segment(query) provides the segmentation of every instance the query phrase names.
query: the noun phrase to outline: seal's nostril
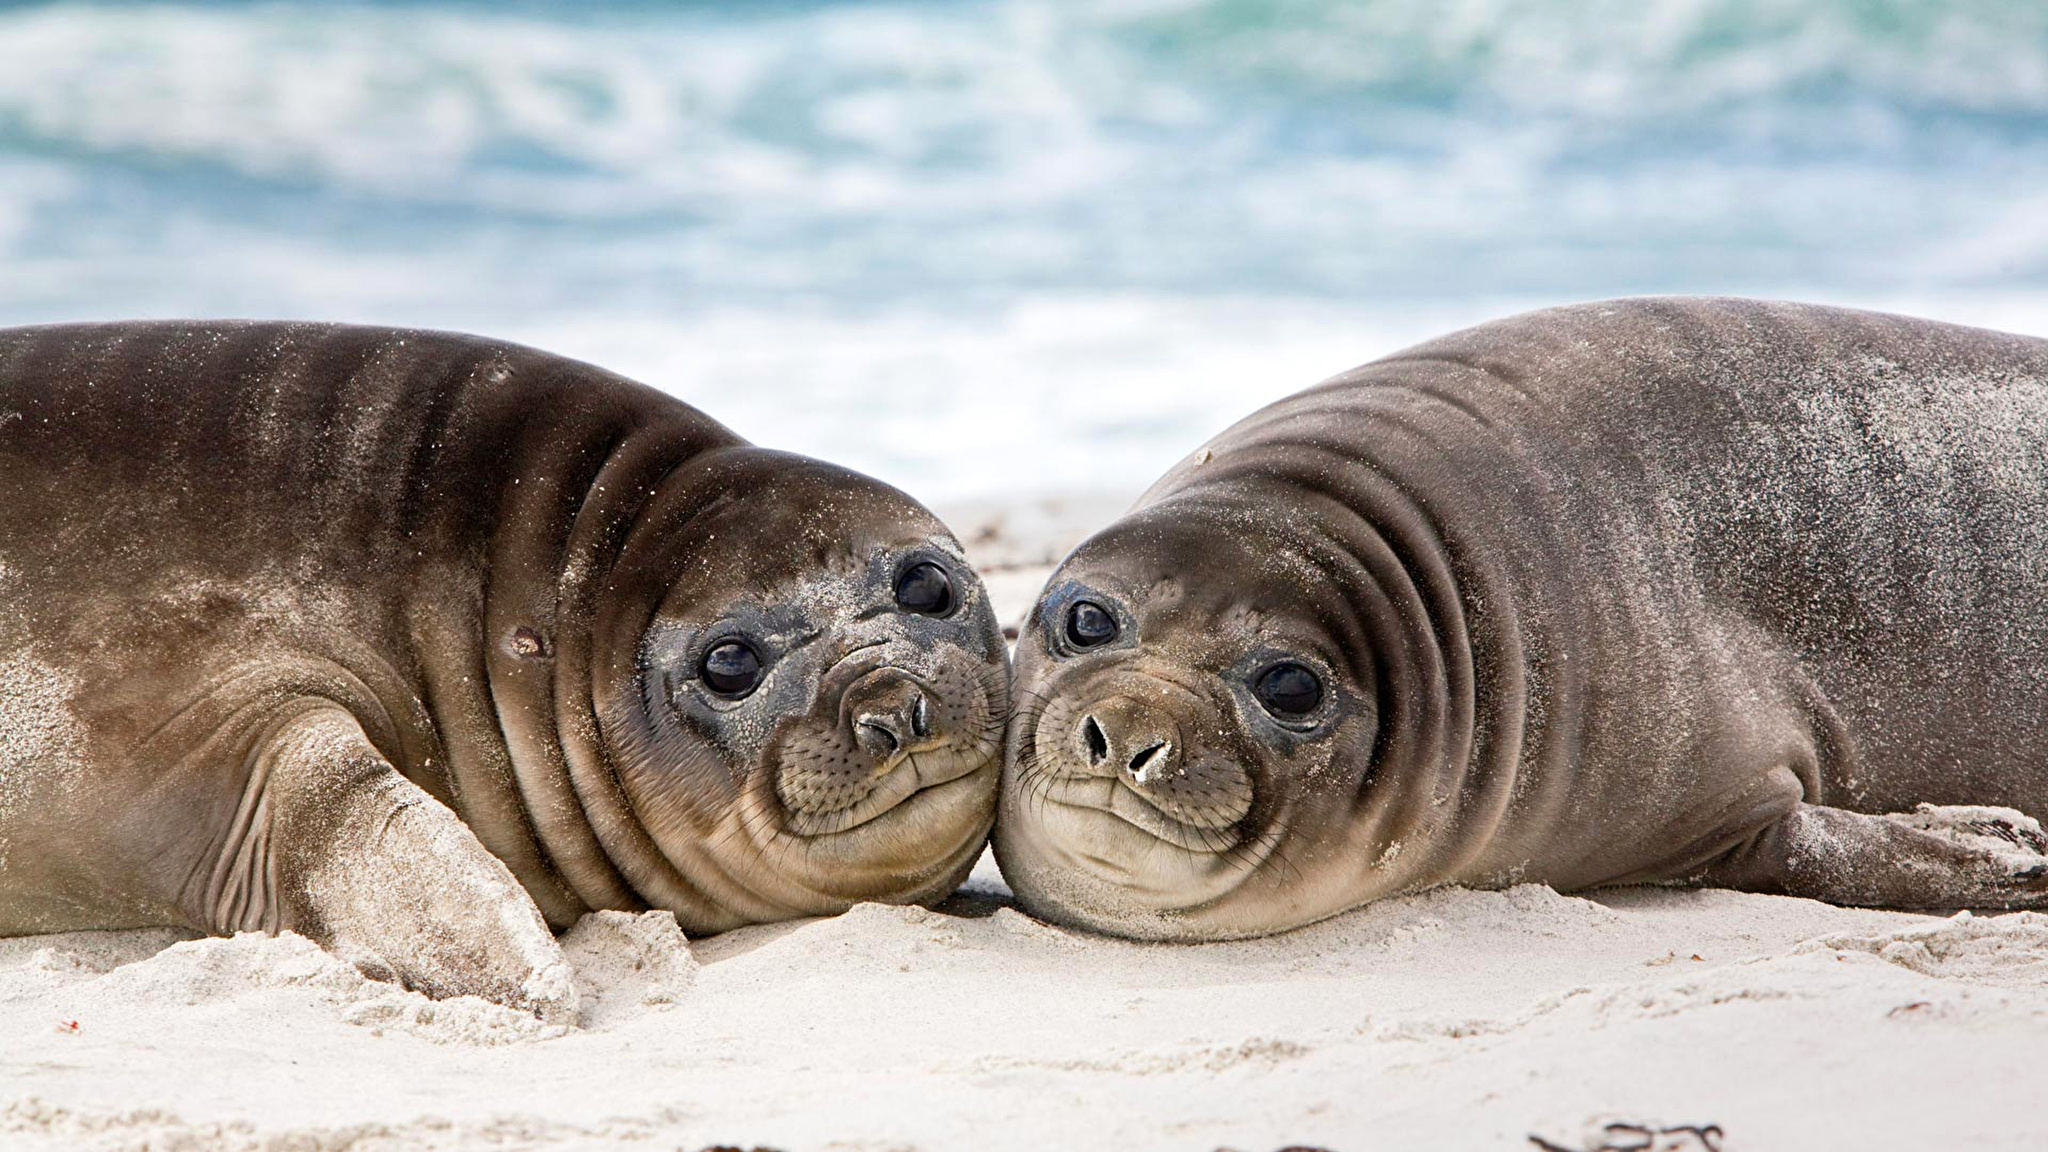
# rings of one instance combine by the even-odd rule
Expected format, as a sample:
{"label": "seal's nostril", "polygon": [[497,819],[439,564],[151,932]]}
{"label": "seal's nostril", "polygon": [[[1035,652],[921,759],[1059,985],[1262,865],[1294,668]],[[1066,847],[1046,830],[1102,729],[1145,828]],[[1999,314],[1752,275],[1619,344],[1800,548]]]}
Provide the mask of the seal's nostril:
{"label": "seal's nostril", "polygon": [[928,737],[930,733],[928,698],[921,691],[917,696],[911,715],[911,728],[914,735],[921,739]]}
{"label": "seal's nostril", "polygon": [[856,740],[864,750],[877,757],[885,757],[893,754],[901,747],[902,741],[896,732],[885,723],[873,718],[861,718],[856,727]]}
{"label": "seal's nostril", "polygon": [[1082,727],[1083,736],[1087,746],[1090,764],[1098,765],[1108,756],[1108,747],[1106,738],[1099,725],[1092,715],[1085,718]]}
{"label": "seal's nostril", "polygon": [[1139,751],[1129,762],[1129,768],[1138,783],[1148,783],[1150,778],[1148,772],[1165,767],[1168,758],[1166,754],[1170,748],[1170,744],[1162,741],[1153,744]]}

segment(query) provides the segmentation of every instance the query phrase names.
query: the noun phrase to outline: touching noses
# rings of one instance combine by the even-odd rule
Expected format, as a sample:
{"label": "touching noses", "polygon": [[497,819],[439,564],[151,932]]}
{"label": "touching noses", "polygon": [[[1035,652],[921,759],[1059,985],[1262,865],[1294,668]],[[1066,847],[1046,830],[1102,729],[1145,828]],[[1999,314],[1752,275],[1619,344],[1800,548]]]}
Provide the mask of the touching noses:
{"label": "touching noses", "polygon": [[908,674],[896,669],[882,669],[866,677],[849,693],[846,713],[855,744],[880,763],[900,753],[930,743],[934,733],[933,708],[927,690]]}
{"label": "touching noses", "polygon": [[1170,777],[1179,772],[1182,750],[1178,733],[1169,719],[1154,710],[1127,698],[1115,698],[1098,704],[1081,718],[1076,736],[1080,754],[1090,767],[1105,775],[1116,774],[1142,787]]}

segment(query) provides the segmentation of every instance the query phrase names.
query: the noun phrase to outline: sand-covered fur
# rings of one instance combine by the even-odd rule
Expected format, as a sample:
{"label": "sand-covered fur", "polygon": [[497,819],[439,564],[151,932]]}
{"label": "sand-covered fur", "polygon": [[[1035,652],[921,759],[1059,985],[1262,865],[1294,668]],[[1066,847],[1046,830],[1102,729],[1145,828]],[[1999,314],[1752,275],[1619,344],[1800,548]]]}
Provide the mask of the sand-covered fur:
{"label": "sand-covered fur", "polygon": [[1254,413],[1198,449],[1060,565],[1022,634],[997,855],[1027,907],[1062,921],[1147,938],[1220,938],[1283,930],[1382,896],[1445,884],[1581,887],[1628,882],[1711,884],[1888,908],[2015,908],[2048,904],[2048,856],[2037,830],[1987,842],[1893,815],[1922,804],[2048,811],[2048,340],[1878,313],[1739,299],[1650,298],[1553,308],[1486,324],[1379,359]]}
{"label": "sand-covered fur", "polygon": [[828,463],[752,446],[683,402],[599,369],[522,347],[462,335],[330,325],[221,322],[76,325],[0,330],[0,784],[0,934],[167,924],[210,933],[295,931],[378,975],[439,996],[479,995],[556,1022],[575,1018],[579,997],[551,933],[598,909],[665,909],[693,932],[837,911],[859,902],[940,899],[974,864],[992,817],[998,739],[1007,704],[1006,653],[985,594],[946,528],[903,492]]}

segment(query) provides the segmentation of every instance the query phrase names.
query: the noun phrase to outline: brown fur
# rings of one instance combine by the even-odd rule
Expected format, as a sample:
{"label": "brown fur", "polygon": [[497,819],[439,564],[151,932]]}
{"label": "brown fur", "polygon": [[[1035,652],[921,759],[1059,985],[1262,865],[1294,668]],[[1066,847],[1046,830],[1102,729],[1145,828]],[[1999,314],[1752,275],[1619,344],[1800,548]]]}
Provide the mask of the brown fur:
{"label": "brown fur", "polygon": [[[1006,658],[987,602],[943,526],[901,492],[828,464],[753,447],[688,405],[593,367],[512,345],[448,334],[305,324],[155,323],[0,330],[0,933],[167,922],[212,931],[297,928],[439,991],[506,991],[546,966],[546,932],[593,908],[671,908],[692,932],[838,909],[857,899],[928,900],[946,892],[973,862],[989,823]],[[895,788],[900,806],[834,835],[797,835],[776,783],[782,761],[850,721],[835,692],[877,679],[939,695],[948,728],[896,760],[848,763],[847,788]],[[741,617],[775,633],[782,657],[749,700],[708,708],[687,646]],[[915,552],[953,571],[963,606],[945,621],[893,611],[888,566]],[[464,887],[513,904],[462,921],[473,964],[431,959],[406,942],[448,932],[441,894]],[[365,807],[395,813],[316,861],[312,832]],[[392,875],[412,878],[387,897],[339,895],[348,884],[393,888]],[[325,743],[303,738],[312,715]]]}

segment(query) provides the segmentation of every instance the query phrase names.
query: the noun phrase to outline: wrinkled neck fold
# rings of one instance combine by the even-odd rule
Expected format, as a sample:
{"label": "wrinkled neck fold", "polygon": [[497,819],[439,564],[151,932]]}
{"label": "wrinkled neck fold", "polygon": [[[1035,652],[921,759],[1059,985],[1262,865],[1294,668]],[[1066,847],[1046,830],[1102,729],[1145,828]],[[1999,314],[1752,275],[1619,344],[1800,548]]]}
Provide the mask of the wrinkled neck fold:
{"label": "wrinkled neck fold", "polygon": [[1529,683],[1519,604],[1509,573],[1490,550],[1462,537],[1468,517],[1463,502],[1422,484],[1403,483],[1404,465],[1432,452],[1441,421],[1426,427],[1394,409],[1369,412],[1369,436],[1351,421],[1333,435],[1329,421],[1292,425],[1281,415],[1220,438],[1208,461],[1147,498],[1150,505],[1227,510],[1221,521],[1254,524],[1262,542],[1319,574],[1318,623],[1353,660],[1354,680],[1370,687],[1376,724],[1370,746],[1343,749],[1336,769],[1357,791],[1295,807],[1293,822],[1303,843],[1279,843],[1281,855],[1315,856],[1318,866],[1290,874],[1286,898],[1309,919],[1382,896],[1472,876],[1515,799],[1528,721]]}
{"label": "wrinkled neck fold", "polygon": [[[681,913],[714,903],[717,896],[700,892],[662,852],[633,813],[603,734],[598,684],[637,683],[637,638],[660,600],[659,582],[635,554],[674,517],[681,486],[669,482],[705,453],[735,443],[722,428],[638,419],[629,414],[608,425],[592,428],[574,454],[576,469],[534,470],[507,487],[491,546],[485,608],[490,693],[509,756],[513,787],[549,870],[588,908],[670,907]],[[544,656],[523,655],[500,641],[523,627],[545,638]]]}

